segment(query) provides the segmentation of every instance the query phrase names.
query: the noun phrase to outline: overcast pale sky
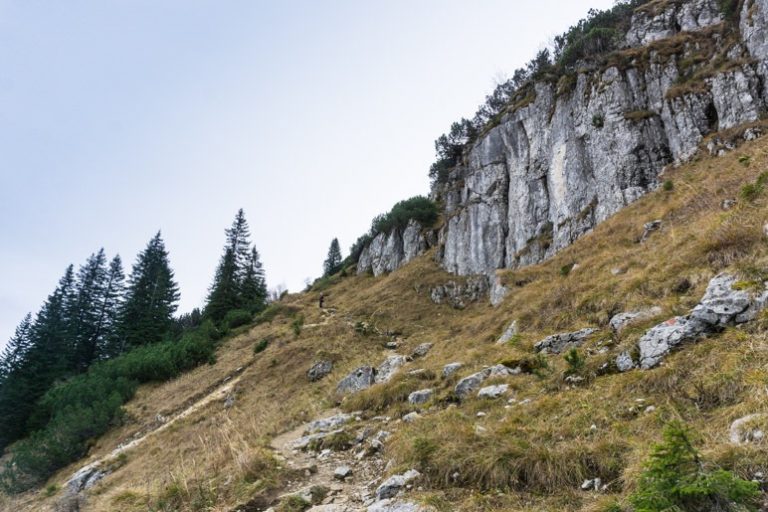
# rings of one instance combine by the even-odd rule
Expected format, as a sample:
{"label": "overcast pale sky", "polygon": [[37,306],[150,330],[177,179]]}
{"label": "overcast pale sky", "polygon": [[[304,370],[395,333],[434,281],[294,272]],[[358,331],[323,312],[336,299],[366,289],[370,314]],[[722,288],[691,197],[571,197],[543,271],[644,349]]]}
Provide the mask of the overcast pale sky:
{"label": "overcast pale sky", "polygon": [[265,266],[270,287],[283,283],[295,292],[319,274],[331,238],[338,237],[344,250],[369,227],[372,217],[389,209],[396,201],[428,192],[427,172],[434,155],[433,141],[457,118],[471,115],[498,79],[524,64],[552,37],[595,8],[609,8],[613,0],[325,0],[67,0],[0,0],[0,345],[28,310],[35,313],[69,263],[79,264],[100,247],[122,256],[128,272],[136,255],[154,233],[161,228],[182,291],[180,312],[201,305],[221,252],[223,233],[239,207],[244,208]]}

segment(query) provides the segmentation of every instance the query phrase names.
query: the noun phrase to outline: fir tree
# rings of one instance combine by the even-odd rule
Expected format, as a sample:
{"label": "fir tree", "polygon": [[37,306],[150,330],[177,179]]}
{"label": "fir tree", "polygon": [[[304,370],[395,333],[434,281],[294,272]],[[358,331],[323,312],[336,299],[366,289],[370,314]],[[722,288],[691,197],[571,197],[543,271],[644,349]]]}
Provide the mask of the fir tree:
{"label": "fir tree", "polygon": [[118,333],[118,323],[125,287],[121,257],[117,254],[110,263],[105,286],[101,299],[97,337],[97,346],[98,358],[103,359],[113,357],[120,353],[120,345]]}
{"label": "fir tree", "polygon": [[338,239],[334,238],[330,245],[327,257],[324,263],[324,276],[329,276],[334,274],[341,270],[342,262],[342,257]]}
{"label": "fir tree", "polygon": [[69,364],[77,371],[84,371],[96,359],[99,340],[103,326],[103,304],[108,274],[106,266],[106,258],[103,248],[97,253],[91,255],[87,261],[78,271],[75,298],[71,305],[72,330],[71,335],[72,355],[73,359]]}
{"label": "fir tree", "polygon": [[240,304],[239,295],[239,284],[237,278],[238,269],[236,262],[236,255],[228,244],[217,268],[214,278],[207,300],[207,304],[205,308],[205,316],[217,322],[221,321],[228,311],[238,308]]}
{"label": "fir tree", "polygon": [[132,269],[124,302],[120,307],[119,320],[120,351],[130,348],[160,341],[172,326],[173,314],[176,310],[179,297],[178,285],[174,280],[174,274],[169,265],[168,255],[159,231],[139,255]]}
{"label": "fir tree", "polygon": [[23,361],[31,346],[32,340],[32,317],[29,312],[15,330],[14,334],[7,343],[0,357],[0,386],[7,375]]}
{"label": "fir tree", "polygon": [[242,282],[240,286],[240,298],[241,308],[253,313],[260,311],[265,308],[268,294],[265,277],[265,273],[256,248],[257,247],[253,246],[247,260]]}
{"label": "fir tree", "polygon": [[245,218],[244,209],[239,209],[233,222],[231,228],[226,230],[227,246],[232,252],[234,256],[235,268],[238,269],[237,279],[242,281],[243,275],[243,270],[246,268],[249,257],[250,249],[250,233],[248,224]]}

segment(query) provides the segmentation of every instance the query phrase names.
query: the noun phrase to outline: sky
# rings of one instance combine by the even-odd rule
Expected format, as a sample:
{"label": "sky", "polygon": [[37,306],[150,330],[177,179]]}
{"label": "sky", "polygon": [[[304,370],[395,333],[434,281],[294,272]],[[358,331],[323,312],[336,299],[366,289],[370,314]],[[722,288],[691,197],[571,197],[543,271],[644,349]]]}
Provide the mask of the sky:
{"label": "sky", "polygon": [[457,119],[471,116],[496,82],[527,62],[556,35],[585,15],[589,8],[608,8],[614,0],[385,0],[46,0],[0,0],[0,345],[6,341],[26,312],[36,312],[69,263],[79,265],[102,246],[109,257],[120,253],[128,273],[140,249],[161,229],[181,291],[179,313],[202,305],[224,244],[224,233],[239,208],[244,209],[271,288],[281,285],[297,292],[319,275],[331,240],[337,236],[344,251],[369,228],[371,219],[398,201],[429,192],[428,168],[434,160],[433,141]]}

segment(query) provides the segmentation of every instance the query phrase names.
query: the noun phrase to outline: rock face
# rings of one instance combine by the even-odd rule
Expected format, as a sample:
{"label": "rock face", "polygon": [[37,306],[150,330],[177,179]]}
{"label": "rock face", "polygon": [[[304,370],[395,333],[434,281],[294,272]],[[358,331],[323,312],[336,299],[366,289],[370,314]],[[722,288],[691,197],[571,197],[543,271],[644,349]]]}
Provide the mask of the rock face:
{"label": "rock face", "polygon": [[364,248],[358,260],[357,270],[358,274],[370,272],[377,276],[393,271],[425,252],[432,244],[430,243],[431,237],[418,222],[410,220],[405,229],[396,229],[388,233],[380,233]]}
{"label": "rock face", "polygon": [[548,337],[540,341],[534,345],[535,352],[546,352],[558,354],[568,348],[580,346],[586,339],[598,330],[594,328],[587,328],[573,332],[556,334]]}
{"label": "rock face", "polygon": [[644,370],[655,366],[676,346],[685,341],[719,330],[728,325],[738,324],[753,320],[765,306],[768,299],[768,294],[764,286],[762,291],[747,291],[734,286],[737,282],[736,277],[728,274],[720,274],[711,280],[701,301],[687,316],[673,318],[650,329],[638,342],[640,354],[640,365]]}
{"label": "rock face", "polygon": [[72,495],[75,495],[92,487],[99,481],[109,474],[100,468],[99,464],[89,464],[76,472],[66,483],[67,492]]}
{"label": "rock face", "polygon": [[374,385],[375,371],[371,366],[363,366],[356,369],[339,382],[336,389],[337,394],[342,395],[354,393]]}
{"label": "rock face", "polygon": [[485,297],[489,289],[489,282],[487,277],[483,276],[475,276],[467,279],[463,282],[454,280],[448,281],[447,283],[435,287],[430,290],[430,298],[436,304],[448,304],[457,309],[463,309],[470,303],[479,301]]}
{"label": "rock face", "polygon": [[[525,103],[503,115],[498,123],[472,145],[444,183],[436,183],[431,194],[443,204],[445,223],[438,235],[438,255],[445,270],[461,275],[493,275],[496,269],[518,267],[542,261],[568,245],[619,210],[658,186],[660,173],[666,165],[689,159],[707,134],[757,120],[768,99],[768,33],[768,0],[745,2],[740,23],[742,42],[725,47],[725,26],[717,0],[686,0],[649,3],[635,14],[625,38],[627,48],[617,53],[617,65],[586,67],[568,78],[571,86],[537,82]],[[726,51],[734,64],[721,71],[715,69],[694,88],[679,87],[691,58],[701,58],[702,66],[710,65],[719,51]],[[664,49],[677,43],[680,55],[665,56]]]}

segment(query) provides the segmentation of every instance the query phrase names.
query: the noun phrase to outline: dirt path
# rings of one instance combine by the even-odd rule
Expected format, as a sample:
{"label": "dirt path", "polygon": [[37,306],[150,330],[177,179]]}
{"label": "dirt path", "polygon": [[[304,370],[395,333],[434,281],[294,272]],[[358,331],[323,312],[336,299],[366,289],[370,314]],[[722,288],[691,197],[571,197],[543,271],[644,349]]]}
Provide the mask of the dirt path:
{"label": "dirt path", "polygon": [[[312,488],[318,489],[323,488],[327,490],[327,496],[309,510],[317,512],[363,512],[367,509],[365,505],[369,500],[370,489],[378,483],[383,470],[384,463],[378,456],[358,457],[356,449],[344,451],[334,451],[326,450],[316,453],[293,449],[294,443],[305,435],[308,425],[303,426],[274,438],[271,444],[280,459],[290,468],[296,470],[298,474],[304,476],[289,483],[282,494],[282,498],[294,495],[310,497]],[[344,465],[351,470],[351,475],[342,480],[335,477],[334,472]],[[329,417],[341,412],[337,410],[328,410],[322,417]],[[352,431],[356,426],[354,421],[347,425],[346,429]]]}

